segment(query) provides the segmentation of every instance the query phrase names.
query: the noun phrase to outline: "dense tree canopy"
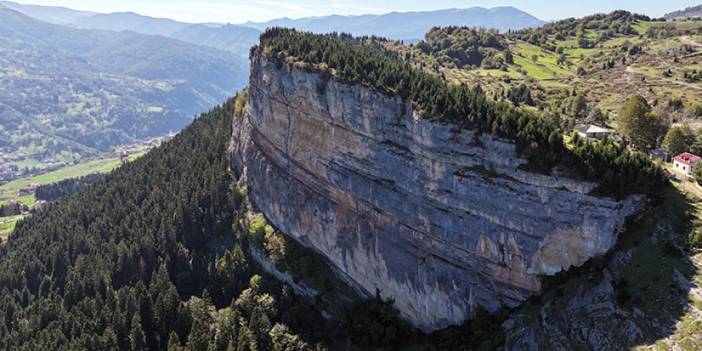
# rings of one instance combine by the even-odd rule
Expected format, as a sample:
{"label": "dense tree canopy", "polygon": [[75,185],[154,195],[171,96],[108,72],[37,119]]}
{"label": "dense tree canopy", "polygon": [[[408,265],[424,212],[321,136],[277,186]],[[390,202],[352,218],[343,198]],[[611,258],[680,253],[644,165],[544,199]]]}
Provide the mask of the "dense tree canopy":
{"label": "dense tree canopy", "polygon": [[71,178],[60,181],[56,183],[41,185],[36,189],[36,196],[37,200],[51,201],[55,201],[78,192],[78,191],[100,179],[103,175],[97,173],[75,178]]}
{"label": "dense tree canopy", "polygon": [[648,150],[656,147],[662,138],[666,133],[669,126],[662,116],[654,114],[646,99],[639,95],[634,95],[627,100],[622,106],[618,115],[618,124],[620,132],[631,141],[633,145],[643,150]]}
{"label": "dense tree canopy", "polygon": [[425,40],[416,44],[416,47],[423,52],[435,56],[442,65],[451,65],[456,67],[485,66],[488,68],[499,68],[506,62],[505,55],[499,53],[505,49],[505,45],[501,42],[501,38],[496,32],[483,29],[478,29],[466,27],[449,26],[447,27],[433,27],[425,36]]}
{"label": "dense tree canopy", "polygon": [[686,151],[690,151],[696,140],[695,134],[689,126],[686,125],[681,127],[672,127],[667,133],[662,143],[662,147],[667,150],[673,155],[677,155]]}
{"label": "dense tree canopy", "polygon": [[10,350],[230,350],[286,350],[290,348],[275,348],[271,333],[275,325],[275,345],[293,345],[298,350],[315,348],[291,330],[302,325],[315,325],[319,328],[308,328],[305,337],[314,339],[324,332],[321,316],[274,280],[262,277],[246,252],[246,243],[237,215],[242,207],[242,195],[231,187],[233,178],[228,165],[227,144],[231,135],[231,120],[235,103],[229,102],[200,117],[173,139],[136,161],[124,165],[110,175],[99,177],[92,185],[49,205],[21,223],[0,252],[0,348]]}

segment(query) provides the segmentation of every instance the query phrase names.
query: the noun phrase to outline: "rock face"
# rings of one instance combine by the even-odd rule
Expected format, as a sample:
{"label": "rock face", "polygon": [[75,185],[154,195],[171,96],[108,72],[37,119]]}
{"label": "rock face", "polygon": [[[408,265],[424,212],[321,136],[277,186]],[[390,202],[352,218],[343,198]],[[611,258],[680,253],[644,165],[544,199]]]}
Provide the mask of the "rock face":
{"label": "rock face", "polygon": [[465,321],[477,305],[493,310],[503,305],[514,306],[541,290],[539,275],[551,275],[606,252],[614,245],[626,218],[638,208],[638,197],[620,201],[586,195],[596,184],[522,171],[525,160],[518,157],[512,144],[415,115],[411,104],[360,85],[351,86],[287,63],[279,63],[258,52],[253,54],[248,100],[244,115],[234,119],[233,164],[248,186],[251,199],[272,224],[304,245],[326,256],[346,281],[364,294],[373,295],[377,288],[383,297],[392,297],[404,317],[427,332]]}

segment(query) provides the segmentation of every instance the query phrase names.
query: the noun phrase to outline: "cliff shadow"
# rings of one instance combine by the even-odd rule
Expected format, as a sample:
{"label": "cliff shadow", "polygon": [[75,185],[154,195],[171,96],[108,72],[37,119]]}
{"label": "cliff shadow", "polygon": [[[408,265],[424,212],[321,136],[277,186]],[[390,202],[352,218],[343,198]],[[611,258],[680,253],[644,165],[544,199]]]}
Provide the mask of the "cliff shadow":
{"label": "cliff shadow", "polygon": [[628,349],[633,347],[677,343],[677,339],[702,332],[702,324],[698,308],[702,307],[702,292],[695,283],[702,281],[700,270],[700,257],[690,247],[690,240],[698,230],[702,233],[702,201],[685,194],[673,186],[666,186],[661,196],[652,203],[650,208],[637,217],[630,219],[614,250],[604,257],[591,260],[584,266],[545,280],[545,292],[515,310],[504,325],[506,332],[506,349],[590,349],[609,350]]}
{"label": "cliff shadow", "polygon": [[702,199],[684,193],[674,186],[667,186],[659,202],[643,214],[639,220],[632,223],[621,237],[610,266],[614,280],[612,284],[615,289],[617,302],[634,315],[639,311],[645,315],[633,319],[642,333],[623,346],[629,347],[651,345],[682,332],[679,322],[693,315],[702,301],[696,302],[694,298],[696,287],[695,282],[702,278],[695,250],[691,248],[691,239],[696,231],[702,230]]}

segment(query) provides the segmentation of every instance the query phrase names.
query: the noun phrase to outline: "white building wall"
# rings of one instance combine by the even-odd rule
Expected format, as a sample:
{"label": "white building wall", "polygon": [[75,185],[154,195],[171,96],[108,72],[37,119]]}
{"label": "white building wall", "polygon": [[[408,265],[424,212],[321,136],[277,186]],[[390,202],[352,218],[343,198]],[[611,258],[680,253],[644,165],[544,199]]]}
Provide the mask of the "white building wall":
{"label": "white building wall", "polygon": [[674,170],[687,176],[691,176],[692,170],[693,165],[688,165],[677,160],[674,160],[673,164],[674,168]]}

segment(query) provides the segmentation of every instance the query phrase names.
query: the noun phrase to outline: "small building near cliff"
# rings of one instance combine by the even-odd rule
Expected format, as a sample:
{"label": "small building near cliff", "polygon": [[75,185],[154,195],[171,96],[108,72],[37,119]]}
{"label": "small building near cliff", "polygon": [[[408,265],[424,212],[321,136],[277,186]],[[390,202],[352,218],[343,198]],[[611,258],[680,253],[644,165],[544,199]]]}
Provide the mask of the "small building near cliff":
{"label": "small building near cliff", "polygon": [[613,131],[609,129],[600,127],[595,125],[582,125],[575,128],[575,130],[581,137],[591,139],[602,140],[609,136],[613,134]]}
{"label": "small building near cliff", "polygon": [[19,196],[26,196],[31,195],[35,193],[38,186],[37,184],[32,184],[28,186],[20,189],[19,188],[18,195]]}
{"label": "small building near cliff", "polygon": [[698,162],[702,161],[702,157],[686,152],[675,157],[673,161],[673,169],[677,172],[682,174],[688,177],[691,177],[693,168]]}
{"label": "small building near cliff", "polygon": [[659,160],[665,162],[670,162],[671,155],[668,151],[661,149],[654,149],[649,152],[649,156],[651,160],[655,161]]}

